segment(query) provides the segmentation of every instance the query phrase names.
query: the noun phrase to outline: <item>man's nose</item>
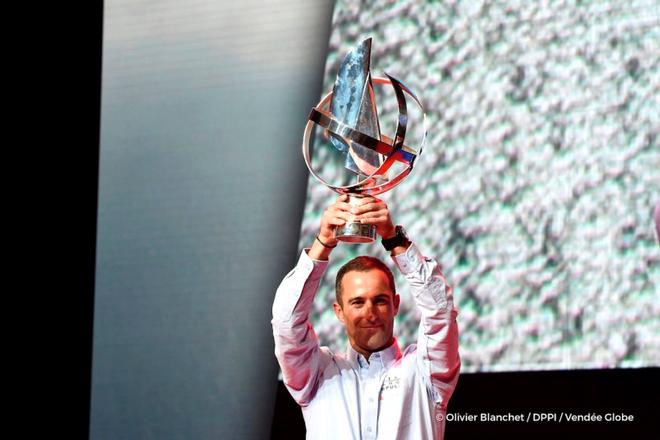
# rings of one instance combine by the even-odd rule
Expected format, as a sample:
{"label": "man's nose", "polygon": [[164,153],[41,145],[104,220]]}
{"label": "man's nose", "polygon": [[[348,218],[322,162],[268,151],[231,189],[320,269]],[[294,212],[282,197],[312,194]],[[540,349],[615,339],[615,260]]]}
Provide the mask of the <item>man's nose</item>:
{"label": "man's nose", "polygon": [[365,312],[365,316],[368,320],[372,321],[377,318],[376,309],[376,305],[372,302],[368,302],[366,303]]}

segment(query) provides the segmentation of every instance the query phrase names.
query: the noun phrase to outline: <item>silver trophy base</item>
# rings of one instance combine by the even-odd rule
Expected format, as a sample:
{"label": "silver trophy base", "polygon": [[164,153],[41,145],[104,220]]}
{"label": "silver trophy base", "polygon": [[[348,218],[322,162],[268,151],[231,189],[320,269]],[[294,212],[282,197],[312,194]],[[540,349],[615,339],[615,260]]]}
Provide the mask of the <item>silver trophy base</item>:
{"label": "silver trophy base", "polygon": [[337,240],[348,243],[371,243],[375,241],[376,237],[376,228],[374,225],[364,224],[353,222],[349,222],[336,228],[334,233]]}
{"label": "silver trophy base", "polygon": [[[375,241],[377,234],[375,225],[365,224],[357,222],[349,221],[343,225],[336,227],[334,233],[336,239],[343,242],[356,244],[359,243],[371,243]],[[348,203],[353,206],[359,206],[361,197],[360,195],[352,194],[348,194]]]}

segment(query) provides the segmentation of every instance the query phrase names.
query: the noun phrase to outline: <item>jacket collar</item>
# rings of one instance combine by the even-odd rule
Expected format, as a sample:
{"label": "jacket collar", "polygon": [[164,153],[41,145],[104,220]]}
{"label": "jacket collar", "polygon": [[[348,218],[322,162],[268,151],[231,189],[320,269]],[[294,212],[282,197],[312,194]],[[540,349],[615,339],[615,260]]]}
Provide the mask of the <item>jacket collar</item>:
{"label": "jacket collar", "polygon": [[372,353],[369,359],[369,364],[363,356],[355,350],[349,342],[347,348],[347,357],[355,368],[358,369],[362,366],[367,366],[371,363],[375,363],[383,369],[387,369],[397,360],[402,356],[396,337],[394,337],[391,345],[377,352]]}

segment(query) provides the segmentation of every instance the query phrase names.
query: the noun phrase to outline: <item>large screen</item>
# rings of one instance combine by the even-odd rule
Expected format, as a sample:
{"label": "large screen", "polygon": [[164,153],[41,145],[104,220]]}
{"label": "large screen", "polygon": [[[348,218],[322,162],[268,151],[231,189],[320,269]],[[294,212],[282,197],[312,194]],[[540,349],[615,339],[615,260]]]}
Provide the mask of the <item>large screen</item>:
{"label": "large screen", "polygon": [[[439,259],[458,305],[462,372],[660,366],[660,249],[653,222],[653,211],[660,198],[660,150],[657,143],[660,124],[660,9],[656,0],[618,1],[385,1],[373,2],[338,0],[335,6],[323,89],[330,92],[343,56],[366,37],[373,37],[371,71],[376,77],[386,72],[400,79],[422,99],[429,124],[427,143],[408,180],[380,197],[388,203],[395,223],[402,224],[424,253]],[[322,343],[343,351],[347,339],[330,306],[334,300],[334,278],[339,266],[358,254],[371,254],[390,260],[380,244],[342,245],[335,250],[314,306],[313,323]],[[299,248],[309,247],[317,234],[321,214],[337,195],[310,177]],[[403,280],[395,271],[402,304],[394,329],[402,346],[415,342],[419,316]],[[395,121],[398,115],[392,102],[378,102],[381,121]],[[410,126],[421,122],[411,117]]]}

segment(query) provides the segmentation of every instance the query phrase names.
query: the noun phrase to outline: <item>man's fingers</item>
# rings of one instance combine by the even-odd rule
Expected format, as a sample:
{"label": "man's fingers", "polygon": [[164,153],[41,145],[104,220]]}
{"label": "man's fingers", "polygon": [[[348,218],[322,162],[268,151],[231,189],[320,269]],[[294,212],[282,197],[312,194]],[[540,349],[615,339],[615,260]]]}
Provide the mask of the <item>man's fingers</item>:
{"label": "man's fingers", "polygon": [[352,208],[352,207],[349,203],[343,202],[337,202],[329,209],[334,209],[334,210],[350,212]]}
{"label": "man's fingers", "polygon": [[348,210],[334,209],[329,209],[327,213],[328,217],[337,217],[345,220],[349,220],[350,218],[354,217]]}
{"label": "man's fingers", "polygon": [[372,202],[352,208],[351,212],[355,215],[360,215],[371,212],[379,212],[383,210],[387,210],[387,205],[381,202]]}
{"label": "man's fingers", "polygon": [[374,217],[362,218],[358,221],[363,224],[378,224],[386,222],[388,218],[387,216],[376,216],[378,217]]}
{"label": "man's fingers", "polygon": [[376,209],[372,210],[369,210],[361,214],[354,215],[356,216],[354,217],[361,218],[365,218],[382,216],[386,216],[390,212],[386,209]]}
{"label": "man's fingers", "polygon": [[336,209],[330,208],[324,213],[324,218],[322,223],[329,227],[344,225],[348,221],[350,221],[352,217],[350,213]]}
{"label": "man's fingers", "polygon": [[328,220],[328,224],[334,226],[340,226],[345,224],[346,222],[346,220],[337,217],[333,217]]}

